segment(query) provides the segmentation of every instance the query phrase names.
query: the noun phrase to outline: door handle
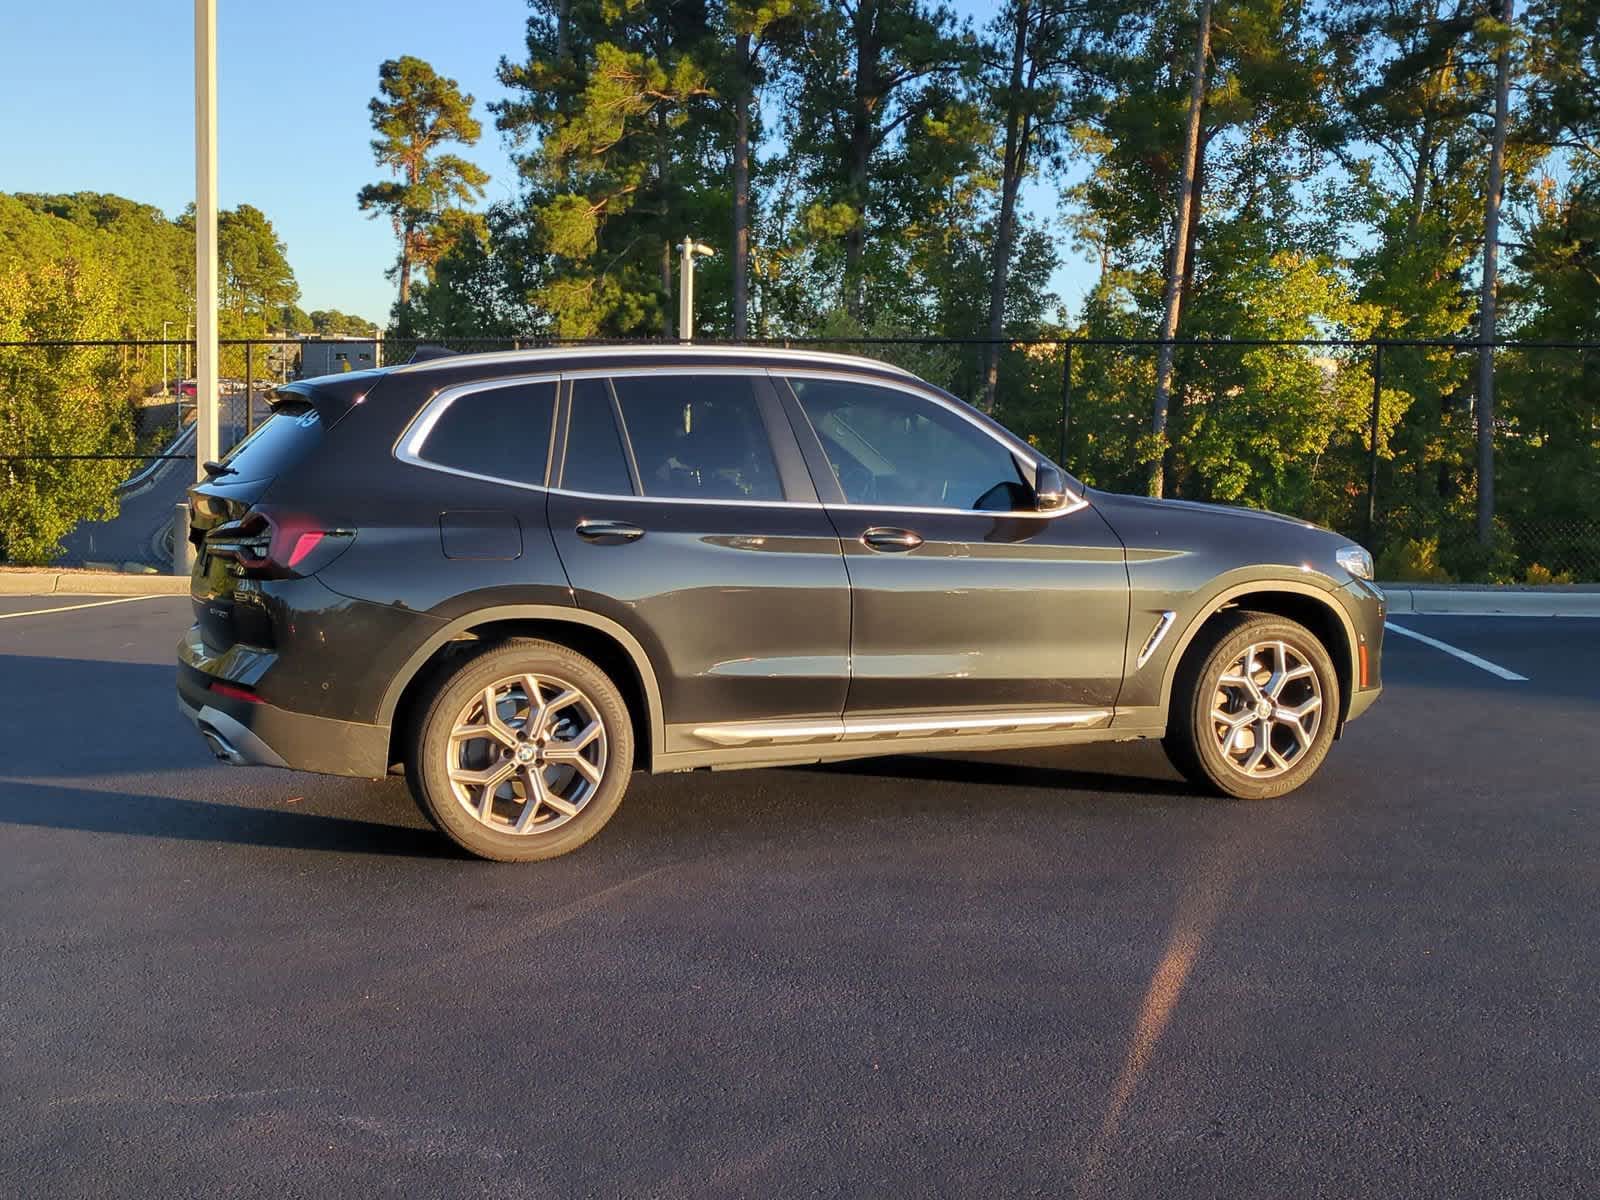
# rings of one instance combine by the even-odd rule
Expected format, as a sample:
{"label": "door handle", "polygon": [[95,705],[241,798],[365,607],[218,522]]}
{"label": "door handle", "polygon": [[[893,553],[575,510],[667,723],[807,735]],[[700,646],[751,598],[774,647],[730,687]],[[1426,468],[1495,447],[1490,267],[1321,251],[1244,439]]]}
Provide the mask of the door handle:
{"label": "door handle", "polygon": [[608,545],[622,544],[634,541],[642,537],[645,531],[641,527],[624,522],[599,519],[583,519],[578,521],[575,530],[578,536],[597,544]]}
{"label": "door handle", "polygon": [[910,530],[888,527],[873,527],[866,530],[860,537],[861,542],[871,549],[886,552],[903,552],[913,550],[922,545],[924,540],[920,535]]}

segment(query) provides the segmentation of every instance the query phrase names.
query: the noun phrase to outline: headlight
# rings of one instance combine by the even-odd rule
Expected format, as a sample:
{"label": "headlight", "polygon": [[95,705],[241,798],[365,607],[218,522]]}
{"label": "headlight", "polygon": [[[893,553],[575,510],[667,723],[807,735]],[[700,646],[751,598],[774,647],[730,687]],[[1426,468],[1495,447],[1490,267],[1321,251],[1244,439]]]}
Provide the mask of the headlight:
{"label": "headlight", "polygon": [[1349,545],[1339,549],[1336,554],[1336,562],[1354,577],[1365,580],[1372,580],[1374,576],[1374,563],[1370,552],[1358,545]]}

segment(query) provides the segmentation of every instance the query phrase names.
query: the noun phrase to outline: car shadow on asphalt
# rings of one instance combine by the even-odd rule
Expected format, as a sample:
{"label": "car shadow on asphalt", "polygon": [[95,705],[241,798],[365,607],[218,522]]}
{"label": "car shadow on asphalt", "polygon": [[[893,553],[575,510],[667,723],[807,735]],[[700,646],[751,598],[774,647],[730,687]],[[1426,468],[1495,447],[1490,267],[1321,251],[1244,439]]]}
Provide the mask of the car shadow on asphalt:
{"label": "car shadow on asphalt", "polygon": [[[173,772],[220,773],[187,721],[175,710],[173,666],[166,664],[0,654],[0,729],[6,730],[0,774],[0,824],[136,837],[327,852],[409,856],[446,861],[465,857],[432,828],[380,820],[391,798],[377,793],[386,785],[339,781],[319,806],[347,805],[360,815],[344,816],[250,804],[150,792],[148,779],[119,786],[118,778]],[[1165,768],[1158,748],[1116,746],[964,757],[880,757],[756,773],[789,781],[780,787],[787,803],[751,805],[752,791],[766,787],[748,776],[707,773],[634,780],[634,803],[624,806],[623,822],[659,851],[676,842],[677,815],[685,803],[697,810],[699,827],[803,829],[816,819],[815,797],[832,793],[842,778],[870,782],[882,792],[854,809],[858,815],[891,811],[911,800],[926,806],[931,790],[897,788],[901,782],[952,786],[951,803],[965,788],[1006,789],[1016,804],[1031,805],[1037,799],[1095,806],[1109,797],[1142,797],[1158,803],[1206,803],[1207,797],[1182,781],[1159,775]],[[85,696],[101,697],[95,738],[84,740],[81,711]],[[101,788],[74,786],[92,776],[111,785]],[[1070,756],[1069,765],[1055,765],[1057,756]]]}
{"label": "car shadow on asphalt", "polygon": [[137,795],[11,780],[0,782],[0,824],[126,836],[284,849],[464,860],[465,856],[432,828],[304,812],[297,812],[163,796]]}
{"label": "car shadow on asphalt", "polygon": [[1141,764],[1133,763],[1129,774],[983,758],[961,758],[906,756],[870,758],[792,768],[796,771],[881,779],[1065,791],[1080,793],[1172,797],[1201,801],[1216,798],[1185,781],[1138,773]]}
{"label": "car shadow on asphalt", "polygon": [[[79,776],[109,772],[143,772],[197,766],[211,760],[201,740],[177,709],[174,665],[87,659],[0,654],[0,752],[0,772],[13,778]],[[92,736],[85,737],[86,721],[92,724]]]}

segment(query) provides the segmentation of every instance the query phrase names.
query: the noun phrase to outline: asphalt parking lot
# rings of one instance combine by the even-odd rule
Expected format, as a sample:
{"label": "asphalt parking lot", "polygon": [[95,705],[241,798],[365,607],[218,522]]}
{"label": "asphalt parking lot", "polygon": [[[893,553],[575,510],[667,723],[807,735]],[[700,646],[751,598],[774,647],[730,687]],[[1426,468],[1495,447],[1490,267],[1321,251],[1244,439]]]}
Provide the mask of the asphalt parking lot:
{"label": "asphalt parking lot", "polygon": [[1318,780],[1288,799],[1257,804],[1207,800],[1182,786],[1153,745],[638,779],[613,824],[579,854],[530,868],[466,861],[423,824],[397,779],[376,784],[216,766],[173,707],[171,649],[188,618],[187,598],[0,597],[0,1196],[722,1196],[837,1195],[1246,1196],[1540,1196],[1591,1194],[1600,1160],[1600,925],[1600,620],[1404,616],[1394,623],[1501,668],[1501,674],[1404,635],[1388,638],[1385,698],[1337,744]]}

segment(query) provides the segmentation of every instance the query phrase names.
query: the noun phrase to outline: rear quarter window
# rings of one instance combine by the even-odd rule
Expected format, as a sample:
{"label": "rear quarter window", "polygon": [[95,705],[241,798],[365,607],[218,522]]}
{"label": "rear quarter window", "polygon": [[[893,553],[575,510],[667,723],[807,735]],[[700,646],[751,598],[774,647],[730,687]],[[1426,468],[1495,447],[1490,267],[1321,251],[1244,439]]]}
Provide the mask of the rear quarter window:
{"label": "rear quarter window", "polygon": [[544,484],[557,387],[555,380],[488,387],[455,395],[440,407],[424,409],[423,423],[408,435],[405,447],[411,456],[423,464],[500,481],[539,486]]}

